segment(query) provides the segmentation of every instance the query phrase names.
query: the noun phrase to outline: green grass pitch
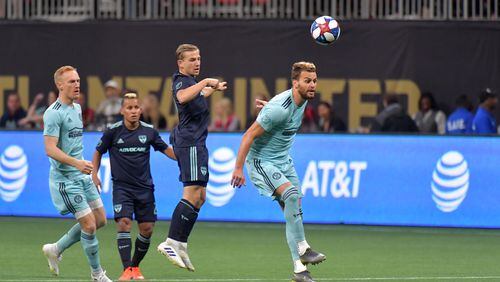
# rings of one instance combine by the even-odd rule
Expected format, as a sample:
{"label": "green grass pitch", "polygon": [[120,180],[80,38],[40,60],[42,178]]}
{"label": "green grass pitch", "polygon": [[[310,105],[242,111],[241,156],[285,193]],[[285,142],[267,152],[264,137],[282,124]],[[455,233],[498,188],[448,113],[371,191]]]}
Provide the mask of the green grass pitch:
{"label": "green grass pitch", "polygon": [[[322,264],[309,267],[313,277],[320,281],[500,281],[500,230],[351,226],[327,225],[305,225],[307,240],[313,247],[327,255],[327,260]],[[173,266],[156,251],[156,246],[165,238],[169,222],[157,222],[151,248],[141,265],[144,276],[151,281],[291,281],[291,261],[285,240],[284,224],[232,223],[198,222],[189,241],[189,253],[197,271],[193,273]],[[50,276],[41,248],[44,243],[53,242],[73,224],[73,220],[63,219],[0,217],[0,281],[89,281],[89,269],[80,244],[76,244],[64,253],[60,268],[61,274],[57,278]],[[109,221],[107,226],[98,231],[102,264],[111,278],[117,279],[122,271],[116,245],[114,221]]]}

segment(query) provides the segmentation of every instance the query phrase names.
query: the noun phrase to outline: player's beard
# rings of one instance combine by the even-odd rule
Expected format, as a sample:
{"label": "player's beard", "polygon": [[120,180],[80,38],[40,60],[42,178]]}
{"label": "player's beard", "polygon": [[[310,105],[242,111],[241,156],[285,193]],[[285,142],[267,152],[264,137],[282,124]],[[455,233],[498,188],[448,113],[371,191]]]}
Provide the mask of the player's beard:
{"label": "player's beard", "polygon": [[300,96],[305,100],[311,100],[315,98],[315,92],[314,90],[310,91],[309,92],[306,88],[304,91],[299,91]]}

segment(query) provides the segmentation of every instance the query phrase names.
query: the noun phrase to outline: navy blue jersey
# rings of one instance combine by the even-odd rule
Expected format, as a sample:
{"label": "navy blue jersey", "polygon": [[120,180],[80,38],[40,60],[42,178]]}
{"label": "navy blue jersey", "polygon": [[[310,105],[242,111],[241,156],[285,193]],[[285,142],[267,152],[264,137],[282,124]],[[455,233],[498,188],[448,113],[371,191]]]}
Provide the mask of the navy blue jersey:
{"label": "navy blue jersey", "polygon": [[209,116],[209,110],[207,102],[203,96],[199,95],[192,100],[184,104],[180,104],[177,98],[177,92],[180,90],[185,89],[197,83],[196,79],[194,77],[181,74],[180,72],[176,72],[173,76],[173,96],[177,107],[179,118],[179,123],[172,131],[170,138],[171,144],[175,147],[187,147],[199,145],[204,145],[208,134]]}
{"label": "navy blue jersey", "polygon": [[471,112],[465,108],[461,107],[455,110],[448,118],[446,125],[446,132],[449,134],[467,134],[472,133],[472,124],[474,116]]}
{"label": "navy blue jersey", "polygon": [[104,154],[109,151],[110,155],[111,173],[114,186],[136,189],[139,188],[154,189],[154,186],[150,171],[150,145],[157,151],[165,151],[169,146],[163,141],[158,132],[153,126],[140,121],[140,126],[134,130],[130,130],[126,128],[122,120],[112,125],[104,132],[102,137],[96,148],[99,153]]}

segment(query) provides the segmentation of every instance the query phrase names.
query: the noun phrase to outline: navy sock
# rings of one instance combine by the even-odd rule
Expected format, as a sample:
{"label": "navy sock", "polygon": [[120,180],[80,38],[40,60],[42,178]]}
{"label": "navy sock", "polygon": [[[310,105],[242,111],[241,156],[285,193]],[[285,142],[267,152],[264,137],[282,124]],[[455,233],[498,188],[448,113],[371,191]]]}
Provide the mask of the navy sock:
{"label": "navy sock", "polygon": [[131,237],[130,232],[118,232],[117,235],[117,244],[119,253],[122,263],[124,269],[125,269],[131,266]]}
{"label": "navy sock", "polygon": [[145,256],[149,248],[150,244],[150,237],[146,237],[140,234],[139,234],[136,239],[135,244],[135,249],[132,261],[132,267],[138,267],[140,263]]}
{"label": "navy sock", "polygon": [[170,228],[168,237],[177,241],[183,242],[187,242],[189,236],[197,219],[198,215],[199,209],[195,208],[188,200],[182,199],[178,204],[175,209],[173,213]]}

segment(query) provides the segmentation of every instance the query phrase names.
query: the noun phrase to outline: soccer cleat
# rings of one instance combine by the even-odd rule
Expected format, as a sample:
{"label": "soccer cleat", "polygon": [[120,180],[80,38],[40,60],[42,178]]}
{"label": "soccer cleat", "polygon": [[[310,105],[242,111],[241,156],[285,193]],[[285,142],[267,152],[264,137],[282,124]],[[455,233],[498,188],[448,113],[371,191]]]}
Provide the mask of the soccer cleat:
{"label": "soccer cleat", "polygon": [[157,250],[163,255],[167,257],[167,258],[172,264],[181,268],[186,268],[186,266],[182,259],[178,254],[178,244],[170,239],[166,239],[168,240],[158,245]]}
{"label": "soccer cleat", "polygon": [[58,263],[62,260],[62,256],[58,253],[57,249],[57,245],[54,243],[52,244],[47,244],[43,245],[42,250],[44,254],[47,259],[50,272],[54,275],[57,276],[59,275],[59,270]]}
{"label": "soccer cleat", "polygon": [[292,277],[292,281],[299,282],[314,282],[314,281],[311,276],[308,270],[298,273],[294,273]]}
{"label": "soccer cleat", "polygon": [[323,262],[326,258],[326,256],[325,255],[315,251],[310,248],[308,248],[303,255],[300,256],[300,259],[303,264],[306,265],[310,263],[314,265]]}
{"label": "soccer cleat", "polygon": [[133,280],[133,268],[131,267],[127,267],[123,272],[121,276],[119,277],[118,281],[128,281]]}
{"label": "soccer cleat", "polygon": [[93,281],[102,282],[114,282],[111,279],[106,276],[106,271],[102,270],[100,272],[96,273],[92,272],[91,274],[91,278]]}
{"label": "soccer cleat", "polygon": [[195,270],[194,266],[191,262],[187,252],[187,247],[184,247],[181,245],[178,250],[178,253],[185,265],[188,270],[194,272]]}
{"label": "soccer cleat", "polygon": [[143,280],[145,279],[141,272],[139,267],[132,267],[132,271],[131,269],[132,275],[132,280]]}

